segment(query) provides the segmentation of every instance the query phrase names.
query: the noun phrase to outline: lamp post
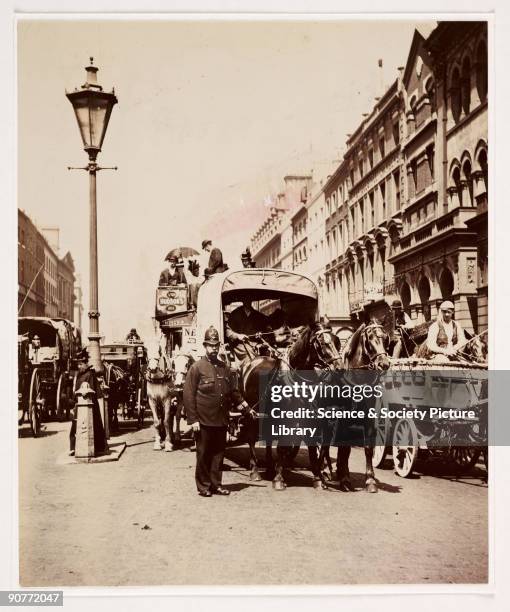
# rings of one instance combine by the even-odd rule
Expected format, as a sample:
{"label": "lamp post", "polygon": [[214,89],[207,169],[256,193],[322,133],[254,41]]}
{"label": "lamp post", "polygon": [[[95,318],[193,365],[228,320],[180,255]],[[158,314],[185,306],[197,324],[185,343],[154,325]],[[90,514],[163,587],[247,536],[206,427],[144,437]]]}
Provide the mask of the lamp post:
{"label": "lamp post", "polygon": [[104,169],[118,169],[99,167],[96,162],[97,156],[101,149],[113,107],[118,102],[113,89],[109,94],[97,83],[97,66],[93,66],[93,60],[91,56],[90,65],[85,68],[87,77],[85,84],[66,95],[73,107],[81,134],[84,149],[88,155],[89,161],[87,166],[82,168],[68,168],[88,170],[89,176],[90,228],[90,309],[88,314],[89,318],[89,352],[91,364],[98,373],[102,373],[102,364],[100,350],[99,315],[98,306],[98,274],[96,176],[97,171]]}

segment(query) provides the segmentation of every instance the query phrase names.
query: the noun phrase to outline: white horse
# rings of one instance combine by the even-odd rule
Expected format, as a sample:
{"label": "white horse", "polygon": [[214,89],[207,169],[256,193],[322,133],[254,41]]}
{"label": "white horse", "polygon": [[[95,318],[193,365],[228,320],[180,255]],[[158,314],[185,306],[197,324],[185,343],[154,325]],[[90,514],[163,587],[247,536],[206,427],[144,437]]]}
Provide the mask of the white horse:
{"label": "white horse", "polygon": [[177,403],[175,395],[172,389],[172,373],[165,355],[162,354],[158,357],[151,357],[148,361],[146,372],[147,390],[147,395],[150,407],[153,417],[154,439],[153,450],[160,450],[171,451],[175,449],[176,443],[170,422],[172,405]]}

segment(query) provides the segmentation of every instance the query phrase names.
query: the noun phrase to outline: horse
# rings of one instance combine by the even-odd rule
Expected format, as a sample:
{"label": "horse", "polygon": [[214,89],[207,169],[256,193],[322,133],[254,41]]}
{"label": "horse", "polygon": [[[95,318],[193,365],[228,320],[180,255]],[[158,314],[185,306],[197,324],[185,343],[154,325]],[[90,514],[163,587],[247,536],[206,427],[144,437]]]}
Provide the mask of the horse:
{"label": "horse", "polygon": [[[183,389],[186,376],[193,359],[190,355],[182,352],[178,352],[173,355],[171,362],[173,377],[173,382],[171,388],[175,401],[171,402],[169,419],[170,419],[168,426],[171,432],[175,432],[175,445],[180,446],[181,442],[180,421],[183,416]],[[174,421],[175,423],[175,431],[174,429]]]}
{"label": "horse", "polygon": [[173,377],[167,358],[162,354],[158,357],[153,357],[149,358],[145,374],[147,385],[147,397],[153,418],[154,438],[153,450],[159,450],[163,449],[168,452],[175,450],[178,444],[176,437],[172,428],[172,423],[171,414],[178,402],[171,385]]}
{"label": "horse", "polygon": [[[389,338],[382,325],[375,321],[371,321],[360,326],[348,340],[344,348],[341,367],[345,372],[347,382],[353,382],[357,379],[355,370],[362,371],[358,374],[361,384],[375,384],[380,372],[386,371],[390,366],[390,361],[387,351]],[[378,490],[373,467],[373,446],[366,443],[366,440],[375,440],[375,424],[374,419],[368,417],[368,410],[365,410],[365,415],[361,423],[365,442],[364,447],[366,463],[365,482],[365,491],[375,494]],[[337,471],[341,491],[354,491],[350,478],[348,462],[352,447],[338,444]],[[324,458],[328,459],[328,465],[331,465],[329,458],[329,447],[333,439],[334,427],[330,431],[330,439],[328,443],[322,445],[318,463],[322,466]],[[373,380],[367,381],[367,372],[373,372]],[[337,427],[341,427],[337,421]]]}
{"label": "horse", "polygon": [[[297,338],[287,350],[285,357],[279,351],[271,350],[269,355],[259,355],[252,358],[248,355],[240,365],[240,390],[244,398],[253,410],[260,404],[259,392],[259,379],[260,375],[277,376],[285,371],[290,381],[297,380],[296,370],[314,370],[318,368],[331,367],[340,362],[339,341],[325,322],[317,322],[303,327]],[[269,475],[273,477],[272,482],[274,490],[284,490],[286,486],[283,474],[284,467],[288,465],[292,456],[300,447],[276,446],[276,465],[273,459],[272,446],[269,441],[266,445],[266,465]],[[247,425],[247,440],[250,451],[250,480],[261,481],[255,449],[255,444],[258,438],[258,424],[254,418]],[[308,445],[308,449],[314,489],[323,490],[327,488],[320,466],[316,445]]]}

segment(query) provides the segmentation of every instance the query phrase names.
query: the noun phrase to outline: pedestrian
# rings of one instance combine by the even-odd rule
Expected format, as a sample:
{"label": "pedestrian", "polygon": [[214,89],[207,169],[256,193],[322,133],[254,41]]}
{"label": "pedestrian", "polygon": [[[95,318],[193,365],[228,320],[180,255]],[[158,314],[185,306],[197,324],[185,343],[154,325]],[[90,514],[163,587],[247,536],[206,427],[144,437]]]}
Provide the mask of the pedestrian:
{"label": "pedestrian", "polygon": [[[95,455],[108,451],[106,437],[100,412],[98,399],[103,397],[102,391],[93,366],[89,365],[89,355],[87,349],[83,348],[77,355],[78,369],[78,373],[76,381],[75,393],[79,390],[82,383],[87,382],[94,392],[92,412],[93,416],[94,446]],[[72,420],[70,434],[70,448],[69,455],[74,457],[75,453],[76,438],[77,418],[77,402],[75,397],[75,405],[72,412]]]}
{"label": "pedestrian", "polygon": [[229,267],[223,263],[223,256],[221,250],[213,245],[211,240],[203,240],[202,243],[202,248],[205,252],[209,254],[209,258],[208,265],[204,272],[205,279],[206,278],[213,274],[225,272]]}
{"label": "pedestrian", "polygon": [[218,331],[212,326],[206,330],[203,343],[207,354],[192,365],[186,377],[183,394],[183,400],[188,422],[195,433],[197,446],[195,478],[198,494],[203,497],[210,497],[214,494],[229,495],[230,491],[221,486],[222,473],[221,469],[226,445],[226,436],[230,409],[235,406],[237,410],[245,413],[251,411],[236,388],[230,368],[217,357],[220,344]]}

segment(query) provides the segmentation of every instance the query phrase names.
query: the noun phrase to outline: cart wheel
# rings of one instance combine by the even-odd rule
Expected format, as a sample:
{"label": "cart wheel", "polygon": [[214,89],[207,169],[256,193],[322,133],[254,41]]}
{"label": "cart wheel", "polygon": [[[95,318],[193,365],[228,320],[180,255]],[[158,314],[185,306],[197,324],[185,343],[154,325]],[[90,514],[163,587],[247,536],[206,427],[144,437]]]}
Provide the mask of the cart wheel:
{"label": "cart wheel", "polygon": [[39,406],[37,402],[40,396],[41,388],[41,381],[38,370],[34,369],[31,379],[29,401],[29,420],[33,436],[36,437],[40,434],[40,421]]}
{"label": "cart wheel", "polygon": [[414,421],[407,419],[400,419],[396,424],[393,435],[393,459],[395,472],[400,476],[405,478],[411,475],[418,457],[419,448],[418,447],[418,435]]}
{"label": "cart wheel", "polygon": [[64,420],[68,418],[69,410],[68,405],[69,399],[67,394],[66,383],[67,378],[65,374],[61,374],[58,381],[56,396],[56,409],[57,419],[60,421]]}
{"label": "cart wheel", "polygon": [[458,471],[462,473],[465,473],[472,469],[476,464],[480,456],[481,452],[479,448],[475,447],[464,447],[460,446],[458,447],[451,447],[449,454],[448,459],[453,462]]}

